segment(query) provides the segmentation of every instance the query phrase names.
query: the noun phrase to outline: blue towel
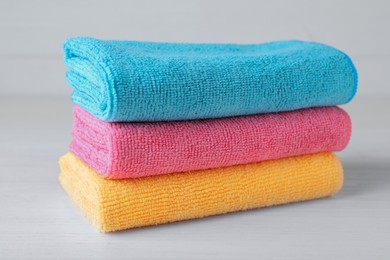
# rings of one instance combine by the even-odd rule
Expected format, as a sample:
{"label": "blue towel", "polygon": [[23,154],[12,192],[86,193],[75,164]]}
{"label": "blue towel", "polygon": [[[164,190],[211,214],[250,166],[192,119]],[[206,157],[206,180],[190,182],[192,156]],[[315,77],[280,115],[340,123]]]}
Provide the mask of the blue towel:
{"label": "blue towel", "polygon": [[98,118],[107,121],[156,121],[213,118],[293,110],[302,108],[343,104],[351,100],[357,89],[357,73],[349,57],[341,51],[320,43],[297,41],[283,41],[260,44],[243,45],[239,44],[195,44],[100,40],[90,38],[81,37],[68,39],[64,44],[65,63],[68,67],[67,76],[68,83],[74,88],[72,100]]}

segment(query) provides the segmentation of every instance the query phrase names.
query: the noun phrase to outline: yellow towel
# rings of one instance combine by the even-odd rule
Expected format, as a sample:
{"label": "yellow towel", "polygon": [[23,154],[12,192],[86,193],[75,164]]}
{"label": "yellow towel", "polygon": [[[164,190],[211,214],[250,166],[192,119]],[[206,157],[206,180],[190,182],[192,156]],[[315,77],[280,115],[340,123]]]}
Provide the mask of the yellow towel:
{"label": "yellow towel", "polygon": [[86,215],[101,231],[106,232],[189,219],[199,218],[212,215],[261,207],[319,198],[333,195],[342,187],[343,177],[341,165],[335,154],[325,152],[311,155],[307,155],[222,168],[164,175],[134,179],[114,180],[104,179],[71,153],[64,155],[60,160],[61,173],[60,182],[70,196]]}

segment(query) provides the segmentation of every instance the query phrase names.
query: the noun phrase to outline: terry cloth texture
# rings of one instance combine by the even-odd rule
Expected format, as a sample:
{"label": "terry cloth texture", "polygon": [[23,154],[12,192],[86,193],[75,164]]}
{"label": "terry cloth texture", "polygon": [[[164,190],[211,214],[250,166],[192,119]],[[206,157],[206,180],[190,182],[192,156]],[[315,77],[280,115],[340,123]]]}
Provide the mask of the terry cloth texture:
{"label": "terry cloth texture", "polygon": [[339,151],[345,148],[348,143],[351,132],[351,123],[348,114],[338,107],[329,107],[297,110],[295,111],[216,119],[185,121],[137,123],[108,123],[95,118],[80,107],[76,107],[73,112],[74,119],[73,140],[70,146],[70,150],[89,166],[105,177],[118,179],[142,177],[161,174],[222,167],[279,158],[325,151]]}
{"label": "terry cloth texture", "polygon": [[299,41],[284,41],[261,44],[242,45],[238,44],[191,44],[101,40],[81,37],[68,39],[64,44],[65,63],[68,67],[67,80],[73,88],[73,101],[95,116],[105,121],[156,121],[213,118],[293,110],[303,108],[344,104],[353,98],[358,83],[356,71],[349,57],[341,51],[320,43]]}
{"label": "terry cloth texture", "polygon": [[236,211],[319,198],[329,196],[337,192],[341,188],[343,180],[342,166],[336,156],[331,153],[325,152],[310,155],[306,155],[237,166],[183,173],[169,174],[142,178],[118,180],[104,179],[70,152],[60,159],[61,173],[59,179],[64,189],[83,212],[101,231],[106,232],[196,218]]}

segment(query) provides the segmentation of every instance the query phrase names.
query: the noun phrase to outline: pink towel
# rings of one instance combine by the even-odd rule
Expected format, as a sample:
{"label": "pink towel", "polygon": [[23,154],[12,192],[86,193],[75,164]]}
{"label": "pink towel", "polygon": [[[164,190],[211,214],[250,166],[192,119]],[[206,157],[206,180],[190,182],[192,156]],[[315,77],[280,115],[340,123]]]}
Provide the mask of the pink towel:
{"label": "pink towel", "polygon": [[351,123],[348,114],[338,107],[329,107],[305,109],[287,112],[236,117],[190,121],[127,123],[110,123],[102,121],[94,117],[79,107],[74,108],[74,127],[72,132],[73,140],[69,149],[88,165],[106,178],[132,178],[163,174],[229,166],[285,157],[328,151],[339,151],[345,148],[348,143],[351,132]]}

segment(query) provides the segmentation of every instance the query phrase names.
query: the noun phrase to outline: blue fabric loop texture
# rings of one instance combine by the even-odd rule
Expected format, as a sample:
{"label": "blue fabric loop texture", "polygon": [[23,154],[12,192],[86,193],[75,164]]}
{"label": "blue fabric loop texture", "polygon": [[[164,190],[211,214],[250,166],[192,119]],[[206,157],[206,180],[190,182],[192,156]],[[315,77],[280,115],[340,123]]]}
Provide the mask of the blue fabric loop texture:
{"label": "blue fabric loop texture", "polygon": [[345,104],[353,98],[357,87],[357,76],[356,69],[347,55],[334,48],[320,43],[299,41],[283,41],[260,44],[194,44],[101,40],[85,37],[69,38],[64,44],[65,63],[68,67],[67,80],[74,90],[72,97],[73,101],[98,118],[108,122],[125,121],[156,121],[213,118],[294,110],[302,108]]}

